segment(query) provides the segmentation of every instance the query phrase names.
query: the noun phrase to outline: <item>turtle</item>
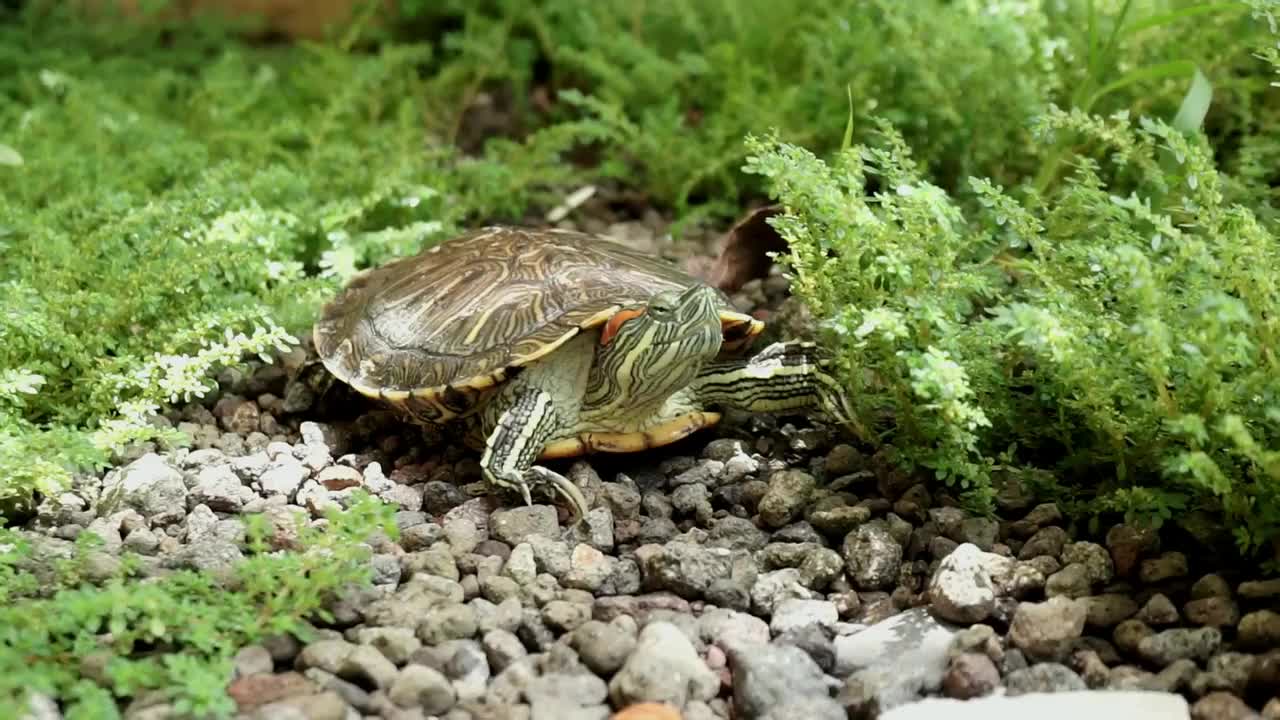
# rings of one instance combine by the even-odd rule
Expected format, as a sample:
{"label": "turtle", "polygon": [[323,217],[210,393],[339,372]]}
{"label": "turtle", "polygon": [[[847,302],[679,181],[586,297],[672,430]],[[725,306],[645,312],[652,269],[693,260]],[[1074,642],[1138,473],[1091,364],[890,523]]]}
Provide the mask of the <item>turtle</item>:
{"label": "turtle", "polygon": [[775,342],[752,356],[745,351],[765,327],[762,321],[736,310],[725,293],[660,258],[602,236],[567,229],[493,225],[468,231],[413,255],[360,271],[322,308],[311,333],[323,369],[358,392],[395,408],[409,421],[427,426],[460,428],[465,443],[480,454],[481,476],[492,492],[514,491],[532,505],[531,489],[552,490],[569,503],[578,521],[589,511],[579,487],[541,462],[599,452],[634,452],[669,444],[718,423],[728,408],[760,413],[820,409],[846,424],[850,418],[848,401],[828,369],[829,358],[809,341]]}

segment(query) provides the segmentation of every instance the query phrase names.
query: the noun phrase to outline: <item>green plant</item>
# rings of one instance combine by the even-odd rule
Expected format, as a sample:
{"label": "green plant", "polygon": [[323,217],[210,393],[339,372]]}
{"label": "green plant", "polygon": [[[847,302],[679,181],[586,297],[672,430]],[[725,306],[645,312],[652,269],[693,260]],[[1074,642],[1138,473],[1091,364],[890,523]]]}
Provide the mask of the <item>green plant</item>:
{"label": "green plant", "polygon": [[176,713],[197,717],[231,717],[236,707],[226,692],[234,655],[240,648],[272,635],[291,634],[304,640],[310,636],[310,622],[332,620],[327,610],[337,596],[369,582],[368,546],[363,544],[374,531],[395,538],[396,529],[391,508],[367,496],[359,496],[346,510],[329,512],[326,525],[297,524],[297,551],[274,551],[269,541],[275,528],[261,515],[247,521],[246,559],[237,564],[228,582],[220,584],[210,574],[180,570],[146,579],[133,578],[136,563],[126,561],[118,572],[96,585],[83,581],[84,565],[95,548],[94,536],[82,533],[72,556],[58,563],[58,579],[52,587],[37,581],[30,566],[40,561],[25,537],[0,530],[0,703],[9,708],[21,708],[32,691],[61,701],[68,720],[120,717],[118,703],[143,696],[170,703]]}
{"label": "green plant", "polygon": [[[905,3],[886,0],[807,3],[724,0],[655,3],[493,0],[482,3],[403,3],[409,28],[431,33],[454,24],[440,42],[439,71],[428,84],[428,92],[443,109],[433,124],[451,138],[463,123],[469,100],[484,89],[501,97],[516,129],[568,121],[594,128],[591,160],[599,176],[619,179],[679,213],[683,220],[736,216],[744,196],[761,191],[756,179],[737,172],[746,154],[740,138],[766,127],[821,154],[834,150],[842,128],[846,91],[853,97],[855,140],[869,142],[874,117],[890,121],[904,135],[921,170],[941,187],[966,202],[967,177],[979,175],[1009,187],[1036,176],[1041,190],[1061,172],[1059,160],[1046,161],[1030,126],[1049,104],[1106,115],[1120,110],[1171,117],[1196,69],[1211,81],[1220,107],[1206,119],[1214,135],[1233,135],[1265,106],[1266,83],[1258,80],[1251,49],[1266,45],[1267,25],[1254,20],[1251,7],[1263,12],[1271,1],[1186,3],[1179,0],[1077,0],[1057,2],[1017,0]],[[529,100],[535,89],[560,102],[541,107]],[[1065,146],[1051,151],[1061,158],[1072,154]]]}
{"label": "green plant", "polygon": [[250,48],[207,26],[99,24],[78,19],[65,6],[40,3],[0,22],[0,207],[0,484],[0,515],[9,515],[35,491],[54,493],[77,471],[101,469],[122,446],[137,441],[185,442],[180,435],[151,420],[164,408],[209,396],[217,369],[260,355],[270,358],[306,334],[323,295],[356,269],[415,251],[437,240],[471,217],[516,218],[527,204],[554,195],[571,174],[558,159],[567,129],[551,129],[527,142],[492,147],[484,159],[464,159],[455,149],[425,142],[420,66],[431,57],[428,47],[403,43],[360,55],[327,45]]}
{"label": "green plant", "polygon": [[[970,181],[982,210],[970,213],[921,176],[900,133],[882,124],[879,143],[842,150],[829,166],[807,151],[774,138],[751,138],[747,171],[762,175],[787,212],[771,221],[791,245],[786,260],[795,290],[825,323],[862,416],[878,420],[879,441],[896,446],[901,458],[963,488],[976,506],[990,506],[992,468],[1009,465],[1053,469],[1065,483],[1096,497],[1093,508],[1125,510],[1131,519],[1164,520],[1183,508],[1213,508],[1244,552],[1253,552],[1280,538],[1280,343],[1280,249],[1275,234],[1246,207],[1227,203],[1207,145],[1155,120],[1104,119],[1079,112],[1050,111],[1034,128],[1048,145],[1068,136],[1091,153],[1074,157],[1072,174],[1048,196],[1027,191],[1021,201],[985,178]],[[1093,154],[1107,158],[1109,184]]]}

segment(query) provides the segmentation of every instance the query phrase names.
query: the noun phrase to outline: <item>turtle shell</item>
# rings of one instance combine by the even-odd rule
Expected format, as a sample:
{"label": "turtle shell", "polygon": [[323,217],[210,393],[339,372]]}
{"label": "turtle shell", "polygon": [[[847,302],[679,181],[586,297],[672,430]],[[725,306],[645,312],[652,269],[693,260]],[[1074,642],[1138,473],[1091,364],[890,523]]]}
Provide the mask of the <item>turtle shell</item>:
{"label": "turtle shell", "polygon": [[[684,289],[702,282],[664,261],[596,236],[564,230],[490,227],[468,233],[417,254],[356,275],[334,299],[325,305],[313,331],[315,346],[328,371],[363,394],[402,405],[417,418],[438,423],[474,409],[485,393],[530,363],[544,357],[582,331],[601,325],[623,306],[643,303],[659,291]],[[743,345],[763,328],[760,322],[734,311],[726,295],[720,293],[727,349]]]}

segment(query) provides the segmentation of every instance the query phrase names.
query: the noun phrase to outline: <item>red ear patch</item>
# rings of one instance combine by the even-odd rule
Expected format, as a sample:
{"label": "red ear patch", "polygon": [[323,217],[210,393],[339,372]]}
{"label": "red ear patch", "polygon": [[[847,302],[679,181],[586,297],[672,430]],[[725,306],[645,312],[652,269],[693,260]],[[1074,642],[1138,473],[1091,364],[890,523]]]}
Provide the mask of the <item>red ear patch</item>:
{"label": "red ear patch", "polygon": [[624,323],[635,318],[640,316],[644,313],[644,309],[623,309],[614,314],[605,325],[601,333],[600,340],[600,345],[607,345],[613,338]]}

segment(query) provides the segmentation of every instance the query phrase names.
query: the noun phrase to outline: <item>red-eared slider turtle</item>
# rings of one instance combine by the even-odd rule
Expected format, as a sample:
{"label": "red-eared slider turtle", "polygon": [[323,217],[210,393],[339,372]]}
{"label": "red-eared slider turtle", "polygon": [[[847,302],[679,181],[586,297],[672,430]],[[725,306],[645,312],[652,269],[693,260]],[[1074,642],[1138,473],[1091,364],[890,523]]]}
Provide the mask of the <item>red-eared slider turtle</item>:
{"label": "red-eared slider turtle", "polygon": [[734,310],[725,294],[655,258],[602,238],[570,231],[491,227],[466,234],[417,254],[358,274],[324,309],[314,328],[314,343],[326,370],[364,395],[387,402],[421,424],[464,422],[469,443],[482,451],[482,477],[493,487],[517,490],[528,504],[531,488],[547,482],[572,503],[579,519],[587,510],[581,493],[568,479],[534,462],[594,452],[637,451],[670,443],[718,422],[723,408],[770,412],[822,406],[843,421],[849,416],[836,383],[824,373],[812,343],[776,343],[750,358],[737,355],[763,328],[762,322]]}

